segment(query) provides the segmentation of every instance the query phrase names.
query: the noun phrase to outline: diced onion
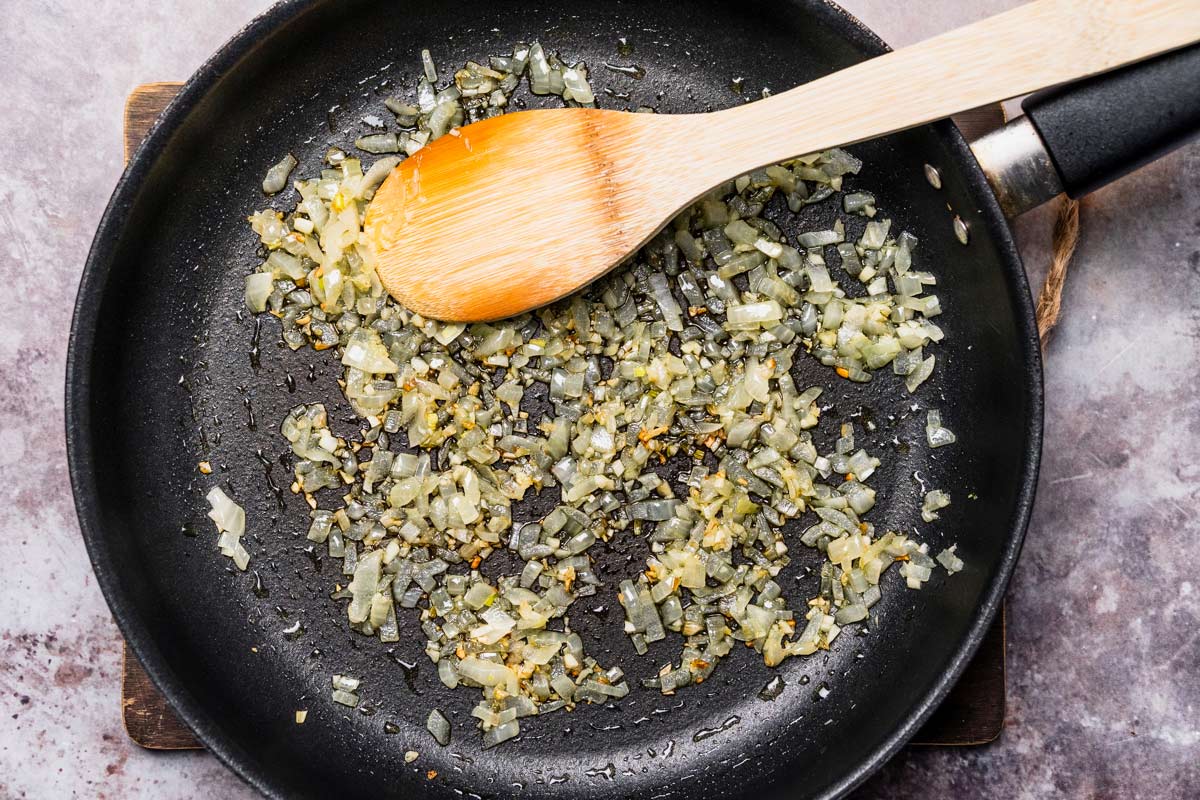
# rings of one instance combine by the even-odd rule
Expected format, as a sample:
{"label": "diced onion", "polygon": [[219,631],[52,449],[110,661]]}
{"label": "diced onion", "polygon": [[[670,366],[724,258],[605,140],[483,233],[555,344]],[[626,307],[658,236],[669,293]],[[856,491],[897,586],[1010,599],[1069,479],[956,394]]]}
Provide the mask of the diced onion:
{"label": "diced onion", "polygon": [[939,553],[936,559],[946,570],[948,574],[954,574],[960,571],[964,568],[964,562],[957,556],[955,552],[957,544],[946,549]]}
{"label": "diced onion", "polygon": [[940,412],[936,410],[929,410],[927,414],[926,433],[928,443],[931,448],[937,448],[952,444],[957,440],[955,434],[941,424]]}
{"label": "diced onion", "polygon": [[218,547],[222,554],[232,559],[239,570],[246,571],[250,558],[240,541],[245,531],[246,523],[246,515],[244,509],[229,498],[220,487],[215,486],[205,495],[211,507],[208,515],[218,528]]}
{"label": "diced onion", "polygon": [[[646,685],[669,695],[707,679],[734,647],[750,646],[771,666],[830,648],[844,627],[866,622],[883,593],[882,573],[897,560],[906,585],[920,589],[936,566],[962,568],[951,547],[934,561],[923,544],[869,522],[877,493],[868,483],[881,465],[847,423],[830,452],[818,451],[821,388],[796,386],[802,359],[854,383],[876,380],[877,370],[916,393],[935,371],[940,302],[911,233],[894,231],[869,191],[842,192],[844,179],[864,166],[840,148],[807,155],[739,177],[685,211],[622,267],[576,296],[517,319],[470,325],[434,322],[404,309],[383,291],[363,228],[368,201],[398,163],[461,125],[505,112],[518,87],[588,107],[596,101],[586,64],[572,64],[536,42],[483,62],[469,62],[443,82],[427,49],[414,95],[387,99],[395,128],[364,117],[371,130],[353,143],[362,152],[392,154],[368,167],[337,147],[327,152],[325,168],[294,184],[300,199],[291,213],[263,209],[248,219],[267,256],[244,284],[247,308],[277,318],[283,345],[333,351],[342,366],[342,389],[359,429],[343,438],[333,432],[323,403],[299,404],[279,424],[292,452],[293,488],[313,508],[306,538],[337,560],[338,599],[353,630],[391,643],[420,631],[443,686],[480,694],[474,710],[487,748],[520,735],[520,718],[623,698],[631,691],[620,667],[596,660],[567,620],[578,599],[609,593],[592,562],[595,546],[639,535],[648,542],[648,558],[617,590],[631,644],[638,654],[670,637],[680,649]],[[222,551],[245,569],[244,513],[217,489],[210,496]],[[801,545],[824,554],[812,597],[790,598],[780,574]],[[779,216],[824,202],[833,218],[826,229],[784,234]],[[352,707],[359,703],[357,678],[334,676],[333,701]],[[290,156],[271,169],[263,191],[282,191],[297,163]],[[516,561],[512,571],[485,579],[481,565],[498,549]],[[925,427],[931,447],[955,441],[932,410]],[[426,726],[441,745],[450,743],[450,721],[434,709]],[[537,492],[546,499],[541,518],[522,517]],[[655,471],[675,462],[690,465],[666,478]],[[803,519],[800,536],[784,538],[786,524]],[[925,517],[943,507],[930,492]]]}
{"label": "diced onion", "polygon": [[433,709],[429,713],[426,724],[427,729],[440,746],[447,746],[451,740],[451,727],[450,723],[444,715],[437,709]]}
{"label": "diced onion", "polygon": [[922,506],[921,512],[922,520],[929,524],[939,518],[937,511],[950,505],[950,498],[948,494],[941,490],[935,489],[925,494]]}
{"label": "diced onion", "polygon": [[289,152],[284,158],[269,169],[262,182],[262,191],[268,195],[277,193],[286,187],[288,177],[298,164],[297,159]]}

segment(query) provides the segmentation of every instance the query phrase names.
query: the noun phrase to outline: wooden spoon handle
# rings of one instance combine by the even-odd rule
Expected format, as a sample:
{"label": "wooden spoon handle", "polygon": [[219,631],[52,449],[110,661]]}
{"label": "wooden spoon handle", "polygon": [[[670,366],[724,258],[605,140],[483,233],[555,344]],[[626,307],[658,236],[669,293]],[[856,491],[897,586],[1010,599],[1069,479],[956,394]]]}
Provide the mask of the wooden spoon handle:
{"label": "wooden spoon handle", "polygon": [[[938,120],[963,111],[1116,68],[1200,40],[1200,0],[1039,0],[854,66],[758,102],[709,115],[687,115],[692,132],[678,138],[681,160],[701,185],[714,185],[734,175],[795,156],[872,138]],[[697,159],[697,145],[705,148],[705,158]]]}

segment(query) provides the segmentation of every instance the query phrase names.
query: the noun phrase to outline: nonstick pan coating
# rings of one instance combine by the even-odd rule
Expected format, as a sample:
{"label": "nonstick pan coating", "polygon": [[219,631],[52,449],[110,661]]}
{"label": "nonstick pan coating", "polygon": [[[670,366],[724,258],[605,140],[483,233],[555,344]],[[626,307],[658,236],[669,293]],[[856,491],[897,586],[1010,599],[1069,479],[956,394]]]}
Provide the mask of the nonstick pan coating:
{"label": "nonstick pan coating", "polygon": [[[839,380],[828,369],[801,359],[796,381],[828,387],[819,438],[829,444],[842,421],[856,421],[860,439],[885,462],[875,479],[880,504],[868,515],[877,527],[913,530],[936,551],[955,542],[968,567],[950,579],[939,571],[922,592],[905,591],[893,569],[869,634],[848,631],[831,651],[769,669],[746,648],[722,662],[711,680],[667,698],[638,684],[678,652],[673,638],[638,658],[623,633],[614,586],[643,562],[646,546],[630,537],[596,555],[607,590],[578,603],[570,618],[595,656],[622,663],[635,690],[623,701],[530,719],[519,740],[483,752],[468,713],[476,693],[444,689],[422,650],[423,638],[412,615],[402,615],[402,642],[392,648],[348,631],[341,604],[328,599],[341,565],[306,555],[307,506],[285,489],[292,480],[277,426],[287,409],[301,402],[325,401],[339,433],[350,433],[355,423],[334,382],[341,372],[332,355],[277,348],[277,327],[242,313],[242,279],[256,264],[256,243],[243,218],[267,203],[258,187],[265,169],[290,150],[310,172],[331,143],[349,147],[368,112],[384,116],[383,97],[415,82],[423,46],[444,70],[533,39],[591,65],[594,84],[630,98],[601,97],[607,107],[649,105],[664,113],[716,109],[809,80],[882,51],[883,45],[844,12],[818,1],[521,3],[341,2],[283,4],[253,23],[196,74],[133,160],[100,226],[79,293],[68,365],[68,442],[79,516],[99,581],[126,636],[161,688],[210,749],[266,794],[283,797],[832,797],[863,779],[911,735],[957,677],[999,604],[1026,526],[1041,443],[1041,377],[1029,292],[1007,227],[958,133],[946,123],[854,147],[867,164],[851,185],[876,191],[882,212],[919,237],[918,263],[939,275],[947,339],[936,348],[939,369],[914,400],[890,372],[863,386]],[[203,494],[218,479],[247,507],[253,573],[234,573],[217,553]],[[814,593],[814,554],[799,546],[781,582],[795,602]],[[330,703],[330,674],[359,675],[368,715]],[[938,407],[960,442],[933,452],[923,442],[925,407]],[[918,524],[922,488],[946,488],[955,500],[935,525]],[[455,725],[453,743],[441,749],[423,728],[432,707],[441,708]],[[603,62],[641,65],[648,74],[640,80],[604,69]],[[961,246],[951,233],[952,212],[968,221],[971,243]],[[774,702],[757,696],[776,673],[787,686]],[[944,189],[935,191],[922,176],[926,162],[940,168]],[[805,226],[833,218],[828,204],[805,211]],[[305,632],[295,639],[283,632],[298,620]],[[213,476],[198,475],[200,460],[213,462]],[[280,508],[266,475],[284,489]]]}

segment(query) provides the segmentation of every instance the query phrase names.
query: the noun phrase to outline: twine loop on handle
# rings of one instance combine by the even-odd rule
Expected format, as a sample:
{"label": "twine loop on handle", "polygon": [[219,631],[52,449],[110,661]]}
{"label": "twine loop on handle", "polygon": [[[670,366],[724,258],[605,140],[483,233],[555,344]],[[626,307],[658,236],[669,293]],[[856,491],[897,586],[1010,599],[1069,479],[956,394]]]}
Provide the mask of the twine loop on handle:
{"label": "twine loop on handle", "polygon": [[1058,323],[1061,310],[1062,295],[1069,265],[1078,244],[1080,232],[1080,201],[1064,196],[1060,199],[1052,240],[1052,258],[1049,270],[1036,302],[1036,319],[1042,351],[1046,349],[1051,332]]}

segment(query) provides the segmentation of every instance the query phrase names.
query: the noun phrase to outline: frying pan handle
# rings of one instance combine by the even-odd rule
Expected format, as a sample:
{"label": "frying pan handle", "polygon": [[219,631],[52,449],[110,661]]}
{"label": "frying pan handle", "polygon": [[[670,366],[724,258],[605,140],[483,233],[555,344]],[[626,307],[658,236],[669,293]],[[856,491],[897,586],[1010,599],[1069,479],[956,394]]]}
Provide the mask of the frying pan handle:
{"label": "frying pan handle", "polygon": [[1091,192],[1182,145],[1200,131],[1200,43],[1131,66],[1030,95],[1021,105],[1026,115],[971,144],[1006,214],[1016,216],[1064,191],[1074,199]]}

